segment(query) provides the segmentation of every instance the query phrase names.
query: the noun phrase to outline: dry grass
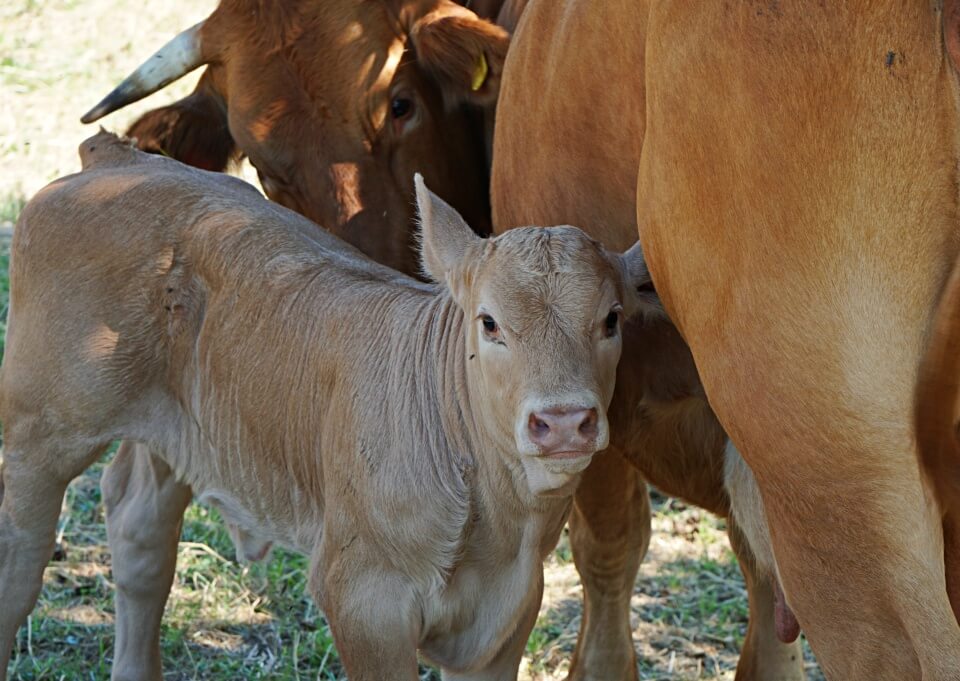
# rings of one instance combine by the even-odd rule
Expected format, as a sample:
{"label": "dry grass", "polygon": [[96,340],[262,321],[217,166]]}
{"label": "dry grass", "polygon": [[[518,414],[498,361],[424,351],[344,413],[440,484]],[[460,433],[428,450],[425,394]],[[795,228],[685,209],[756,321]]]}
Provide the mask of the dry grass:
{"label": "dry grass", "polygon": [[[0,227],[11,225],[27,197],[51,179],[80,169],[75,147],[96,128],[79,124],[79,117],[170,36],[204,17],[216,3],[212,0],[135,3],[130,0],[6,0],[0,8]],[[305,559],[278,551],[269,563],[245,568],[234,563],[232,547],[215,513],[194,505],[188,510],[174,588],[164,620],[163,649],[167,679],[231,679],[236,678],[341,679],[342,672],[326,622],[305,593]],[[701,512],[661,498],[655,508],[654,537],[633,596],[635,635],[642,679],[732,679],[746,618],[745,590],[727,541],[716,520]],[[66,552],[47,567],[43,594],[28,626],[21,631],[11,670],[11,679],[108,679],[113,642],[112,584],[98,486],[101,463],[70,488],[62,529]],[[520,678],[547,681],[564,678],[580,623],[580,588],[565,540],[547,563],[547,589],[539,623],[529,643]],[[106,127],[120,131],[144,110],[184,95],[194,86],[195,75],[105,120]],[[7,242],[0,238],[0,318],[5,318],[7,283]],[[811,679],[822,678],[811,662]],[[425,668],[423,678],[439,678]]]}
{"label": "dry grass", "polygon": [[[10,197],[30,196],[51,179],[79,170],[76,146],[97,129],[96,125],[83,126],[78,118],[151,53],[178,32],[203,18],[217,4],[211,0],[136,3],[125,0],[6,0],[0,6],[0,154],[0,195]],[[103,121],[104,126],[121,131],[146,109],[188,93],[197,78],[192,75],[151,99],[129,107]]]}

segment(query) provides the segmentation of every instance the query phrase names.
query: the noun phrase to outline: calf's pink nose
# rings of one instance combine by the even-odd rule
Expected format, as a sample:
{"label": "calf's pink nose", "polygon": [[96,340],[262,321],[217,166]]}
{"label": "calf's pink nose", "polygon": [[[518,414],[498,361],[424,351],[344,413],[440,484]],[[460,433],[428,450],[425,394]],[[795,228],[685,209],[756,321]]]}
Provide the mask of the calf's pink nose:
{"label": "calf's pink nose", "polygon": [[595,443],[599,432],[597,409],[555,409],[533,412],[528,417],[528,432],[530,440],[540,449],[542,454],[549,454],[561,452],[582,452],[589,453],[595,450]]}

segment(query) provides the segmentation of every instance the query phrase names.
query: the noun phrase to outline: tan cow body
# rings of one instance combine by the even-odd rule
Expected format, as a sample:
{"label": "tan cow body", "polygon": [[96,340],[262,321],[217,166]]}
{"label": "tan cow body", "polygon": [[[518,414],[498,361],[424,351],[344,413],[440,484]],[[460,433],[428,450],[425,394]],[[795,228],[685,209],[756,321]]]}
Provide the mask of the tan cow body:
{"label": "tan cow body", "polygon": [[[195,91],[182,100],[146,113],[128,130],[140,147],[208,170],[224,170],[237,155],[245,155],[256,168],[268,197],[309,217],[378,262],[412,275],[417,272],[412,178],[415,170],[481,232],[488,230],[487,165],[479,114],[495,100],[508,34],[449,0],[263,0],[223,0],[208,19],[173,39],[83,118],[90,122],[203,64],[207,67]],[[141,445],[125,442],[101,479],[114,576],[117,640],[114,652],[115,676],[159,669],[160,622],[174,572],[182,515],[194,493]],[[255,559],[269,551],[269,542],[248,536],[237,524],[227,522],[241,559]],[[486,71],[481,83],[474,74],[481,63]]]}
{"label": "tan cow body", "polygon": [[[562,40],[537,40],[522,64],[552,74],[525,112],[533,130],[504,139],[503,147],[530,166],[549,166],[547,205],[590,200],[601,218],[636,194],[638,226],[656,286],[690,349],[710,403],[756,478],[782,587],[828,678],[846,681],[960,679],[960,629],[947,597],[945,567],[958,564],[957,519],[946,524],[916,460],[913,394],[935,304],[957,254],[960,232],[957,226],[958,99],[957,68],[960,20],[957,3],[780,2],[618,3],[552,3],[533,0],[519,26],[505,72],[497,135],[506,134],[513,64],[520,61],[526,28],[551,37],[553,28],[582,24]],[[530,189],[521,172],[498,181],[500,142],[496,143],[493,191],[496,228],[551,215],[518,213]],[[602,237],[586,216],[560,213]],[[764,523],[750,523],[754,536],[763,540]],[[546,134],[565,140],[561,146],[542,143]],[[621,367],[629,364],[629,340]]]}
{"label": "tan cow body", "polygon": [[[636,236],[636,180],[645,129],[643,77],[647,3],[611,0],[602,6],[579,0],[530,2],[513,38],[501,85],[491,189],[495,232],[526,224],[572,222],[606,243],[628,246]],[[630,625],[630,602],[637,570],[650,538],[649,503],[645,482],[727,518],[731,508],[723,485],[727,437],[709,407],[688,348],[668,319],[628,325],[611,411],[611,448],[586,471],[571,518],[571,544],[584,587],[585,615],[569,678],[597,680],[637,678],[637,670]],[[783,681],[803,678],[800,644],[783,645],[774,635],[774,586],[756,562],[739,529],[733,525],[730,537],[744,572],[750,598],[750,622],[737,673],[738,680]]]}
{"label": "tan cow body", "polygon": [[641,232],[658,285],[692,350],[713,408],[757,477],[784,590],[829,679],[960,679],[960,631],[945,590],[944,535],[939,510],[916,464],[913,391],[933,309],[957,253],[958,95],[956,61],[944,47],[956,42],[959,25],[955,2],[887,5],[864,4],[781,6],[758,13],[744,5],[726,14],[719,5],[697,5],[695,9],[659,6],[651,13],[647,56],[648,130],[638,184]]}
{"label": "tan cow body", "polygon": [[[448,678],[513,679],[540,603],[543,557],[557,541],[579,473],[608,441],[606,414],[620,350],[620,317],[640,309],[635,287],[647,280],[639,248],[623,256],[609,254],[573,227],[522,230],[489,242],[475,236],[452,209],[420,186],[424,266],[442,285],[424,284],[375,264],[308,221],[264,200],[240,181],[138,152],[105,133],[83,143],[84,172],[50,184],[24,209],[13,242],[10,323],[0,386],[5,442],[0,529],[0,673],[3,678],[16,630],[34,604],[51,546],[64,487],[118,437],[144,442],[152,452],[157,486],[185,484],[215,502],[252,547],[277,542],[311,556],[311,591],[326,612],[351,679],[416,679],[416,649],[446,669]],[[160,678],[159,662],[146,653],[114,668],[114,678]],[[140,556],[144,589],[153,588],[149,550]],[[65,239],[71,242],[71,260],[60,258]],[[121,626],[117,641],[139,633]],[[123,530],[150,537],[150,526]]]}

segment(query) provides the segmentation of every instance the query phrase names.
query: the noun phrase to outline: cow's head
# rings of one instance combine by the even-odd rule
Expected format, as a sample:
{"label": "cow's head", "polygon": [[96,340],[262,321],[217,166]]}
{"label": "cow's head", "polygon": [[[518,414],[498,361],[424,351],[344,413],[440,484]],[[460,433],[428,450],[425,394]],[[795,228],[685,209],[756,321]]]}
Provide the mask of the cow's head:
{"label": "cow's head", "polygon": [[89,123],[158,89],[204,63],[208,67],[195,91],[182,101],[144,114],[127,132],[143,147],[210,170],[223,170],[232,158],[245,153],[258,171],[265,193],[272,199],[311,218],[381,262],[409,272],[417,266],[410,238],[413,228],[413,174],[420,171],[438,191],[482,230],[488,226],[486,162],[479,111],[495,102],[509,36],[504,31],[449,0],[275,0],[223,0],[210,17],[168,43],[82,119]]}
{"label": "cow's head", "polygon": [[623,254],[611,253],[574,226],[517,228],[489,240],[476,236],[453,208],[432,194],[418,177],[416,183],[422,226],[422,261],[426,275],[445,284],[464,313],[467,375],[470,404],[479,426],[505,450],[516,453],[512,465],[520,464],[533,493],[568,489],[596,451],[608,446],[607,409],[613,394],[623,320],[643,309],[656,310],[655,294],[645,292],[650,281],[639,244]]}

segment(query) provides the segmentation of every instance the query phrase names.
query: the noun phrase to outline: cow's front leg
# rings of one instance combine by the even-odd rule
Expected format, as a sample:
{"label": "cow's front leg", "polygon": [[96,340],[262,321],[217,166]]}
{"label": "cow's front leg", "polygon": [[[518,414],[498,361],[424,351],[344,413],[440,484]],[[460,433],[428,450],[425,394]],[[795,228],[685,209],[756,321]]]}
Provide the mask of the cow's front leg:
{"label": "cow's front leg", "polygon": [[417,645],[419,640],[421,613],[417,607],[414,589],[405,576],[376,566],[377,550],[359,545],[363,540],[354,538],[343,543],[337,557],[325,568],[319,566],[315,555],[311,578],[311,590],[314,598],[324,611],[348,677],[353,681],[414,681],[418,679]]}
{"label": "cow's front leg", "polygon": [[190,487],[177,482],[170,467],[143,445],[124,442],[101,480],[102,495],[106,505],[108,537],[112,553],[113,573],[116,585],[116,638],[112,677],[114,681],[155,681],[161,679],[160,640],[161,619],[174,577],[178,544],[184,512],[192,496]]}
{"label": "cow's front leg", "polygon": [[519,668],[527,642],[538,618],[543,592],[543,577],[542,570],[535,598],[530,599],[516,628],[499,652],[482,668],[470,673],[457,673],[442,669],[442,677],[444,681],[516,681],[518,674]]}
{"label": "cow's front leg", "polygon": [[596,457],[586,472],[576,493],[574,508],[569,522],[571,547],[584,590],[584,607],[581,628],[568,679],[574,681],[618,679],[623,680],[638,679],[630,622],[630,602],[640,563],[647,550],[650,537],[650,507],[647,486],[637,470],[616,450],[609,449]]}

